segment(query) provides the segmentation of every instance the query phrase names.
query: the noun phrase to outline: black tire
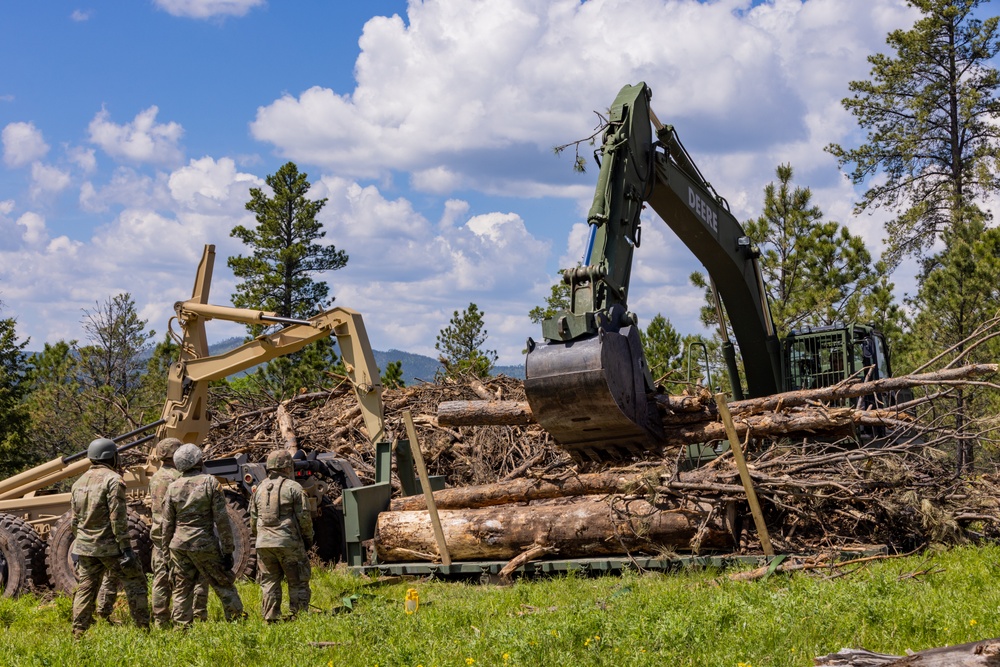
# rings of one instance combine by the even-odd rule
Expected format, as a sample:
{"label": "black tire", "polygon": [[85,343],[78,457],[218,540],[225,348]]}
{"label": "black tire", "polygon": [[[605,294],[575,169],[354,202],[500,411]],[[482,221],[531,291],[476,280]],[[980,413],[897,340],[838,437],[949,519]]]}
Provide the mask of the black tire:
{"label": "black tire", "polygon": [[[46,563],[49,581],[53,589],[69,594],[73,593],[78,581],[72,559],[72,545],[74,538],[72,534],[72,512],[66,512],[56,522],[51,529],[46,552]],[[149,528],[138,513],[129,509],[128,518],[130,539],[132,547],[139,559],[145,573],[151,572],[152,541],[149,535]]]}
{"label": "black tire", "polygon": [[343,512],[335,507],[329,499],[324,497],[321,507],[321,515],[313,520],[314,534],[314,539],[317,555],[321,561],[332,565],[344,560],[345,545]]}
{"label": "black tire", "polygon": [[[0,514],[0,585],[3,597],[15,597],[27,592],[45,587],[47,581],[44,565],[44,543],[31,526],[18,517],[8,514]],[[39,557],[39,548],[43,555]]]}
{"label": "black tire", "polygon": [[234,562],[233,571],[237,578],[244,577],[253,581],[256,572],[256,558],[255,541],[252,535],[250,525],[250,518],[247,499],[238,493],[226,492],[227,508],[232,529],[235,547],[233,555]]}

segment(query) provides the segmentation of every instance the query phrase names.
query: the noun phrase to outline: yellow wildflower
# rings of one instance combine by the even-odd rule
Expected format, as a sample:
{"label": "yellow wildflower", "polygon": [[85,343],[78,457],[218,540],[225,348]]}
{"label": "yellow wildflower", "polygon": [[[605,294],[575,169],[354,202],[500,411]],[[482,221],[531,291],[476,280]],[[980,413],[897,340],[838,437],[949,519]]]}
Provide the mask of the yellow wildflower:
{"label": "yellow wildflower", "polygon": [[467,665],[471,666],[472,665],[476,662],[475,661],[473,658],[469,657],[465,659],[465,661]]}
{"label": "yellow wildflower", "polygon": [[970,626],[974,626],[978,623],[977,622],[975,619],[971,619],[969,622],[969,623]]}

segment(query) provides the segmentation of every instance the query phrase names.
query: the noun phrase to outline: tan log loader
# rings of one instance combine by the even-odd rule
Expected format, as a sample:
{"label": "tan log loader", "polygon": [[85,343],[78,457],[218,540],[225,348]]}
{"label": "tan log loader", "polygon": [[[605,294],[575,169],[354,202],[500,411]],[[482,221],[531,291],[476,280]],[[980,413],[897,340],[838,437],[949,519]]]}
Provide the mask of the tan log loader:
{"label": "tan log loader", "polygon": [[[313,341],[332,335],[336,336],[341,357],[360,404],[368,436],[374,444],[386,439],[380,377],[360,313],[340,306],[304,320],[279,317],[269,312],[208,304],[215,254],[214,245],[206,245],[197,273],[191,299],[174,304],[179,334],[169,328],[180,347],[179,359],[169,369],[167,395],[160,420],[115,438],[119,453],[165,437],[176,437],[186,443],[201,444],[211,427],[208,405],[208,383],[297,351]],[[47,585],[68,592],[77,581],[71,560],[70,494],[45,492],[57,483],[80,475],[91,466],[85,451],[45,463],[0,482],[0,589],[6,598]],[[329,454],[295,452],[296,477],[307,493],[315,523],[319,556],[332,562],[342,558],[344,548],[343,517],[326,495],[332,490],[362,486],[350,464]],[[255,560],[246,507],[253,486],[267,476],[262,462],[250,462],[244,454],[205,462],[206,471],[215,475],[224,485],[237,544],[233,570],[239,574],[252,574]],[[144,516],[148,516],[148,480],[160,465],[151,453],[145,464],[128,467],[123,473],[130,505],[129,525],[134,547],[148,570],[151,545]],[[219,355],[210,355],[204,324],[211,319],[286,326]]]}

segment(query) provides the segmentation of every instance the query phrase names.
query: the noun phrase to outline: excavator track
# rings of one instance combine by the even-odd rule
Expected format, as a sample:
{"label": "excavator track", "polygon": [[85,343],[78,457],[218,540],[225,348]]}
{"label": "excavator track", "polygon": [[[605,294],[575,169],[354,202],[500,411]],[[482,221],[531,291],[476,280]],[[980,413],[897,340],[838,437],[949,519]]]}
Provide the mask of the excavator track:
{"label": "excavator track", "polygon": [[616,332],[602,330],[598,335],[566,342],[556,341],[529,347],[526,363],[525,391],[533,414],[559,445],[579,461],[602,461],[636,458],[661,449],[661,426],[655,403],[647,393],[644,377],[644,360],[637,331],[631,326]]}

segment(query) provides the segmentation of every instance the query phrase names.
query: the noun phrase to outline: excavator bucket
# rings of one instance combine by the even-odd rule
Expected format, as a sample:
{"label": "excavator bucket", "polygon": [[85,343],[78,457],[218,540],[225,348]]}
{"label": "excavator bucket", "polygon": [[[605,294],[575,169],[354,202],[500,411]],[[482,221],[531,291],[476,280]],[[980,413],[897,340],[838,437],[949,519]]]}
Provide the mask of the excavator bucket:
{"label": "excavator bucket", "polygon": [[634,327],[626,327],[617,332],[604,331],[594,336],[567,342],[556,341],[529,347],[526,363],[525,391],[533,414],[559,445],[579,460],[602,461],[640,456],[650,451],[659,451],[662,434],[659,416],[652,398],[647,394],[644,369],[645,363],[638,334]]}

